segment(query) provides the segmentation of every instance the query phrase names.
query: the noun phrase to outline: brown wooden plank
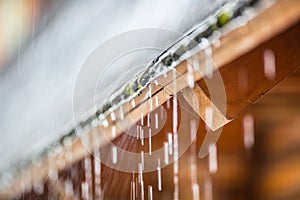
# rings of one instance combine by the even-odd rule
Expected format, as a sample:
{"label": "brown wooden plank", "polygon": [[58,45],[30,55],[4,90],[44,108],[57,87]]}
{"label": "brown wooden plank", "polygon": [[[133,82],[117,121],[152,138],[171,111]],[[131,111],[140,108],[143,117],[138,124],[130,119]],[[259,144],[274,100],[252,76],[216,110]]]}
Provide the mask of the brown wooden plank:
{"label": "brown wooden plank", "polygon": [[[282,80],[300,67],[300,58],[299,54],[300,50],[300,22],[287,31],[264,43],[245,55],[226,65],[219,70],[223,79],[227,97],[225,102],[227,106],[226,117],[230,119],[234,118],[246,108],[255,102]],[[275,54],[276,70],[276,75],[273,79],[269,79],[265,76],[264,69],[264,62],[263,55],[266,50],[270,50]],[[209,93],[205,84],[204,79],[198,82],[201,88],[203,89],[208,97]],[[219,100],[217,96],[214,100],[215,105],[220,105],[224,103]]]}

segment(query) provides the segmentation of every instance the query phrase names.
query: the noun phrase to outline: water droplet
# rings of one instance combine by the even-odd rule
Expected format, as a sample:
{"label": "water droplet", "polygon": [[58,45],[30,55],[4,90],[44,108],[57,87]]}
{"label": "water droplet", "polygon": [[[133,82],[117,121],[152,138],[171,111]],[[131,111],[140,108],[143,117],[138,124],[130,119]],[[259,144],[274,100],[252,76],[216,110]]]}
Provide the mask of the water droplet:
{"label": "water droplet", "polygon": [[122,104],[119,108],[119,116],[120,120],[123,120],[124,118],[124,112]]}
{"label": "water droplet", "polygon": [[187,64],[188,62],[187,66],[188,72],[187,77],[187,81],[190,88],[193,88],[194,86],[194,80],[193,71],[193,67],[188,61]]}
{"label": "water droplet", "polygon": [[244,116],[243,121],[243,133],[244,145],[247,150],[251,149],[253,147],[254,143],[254,119],[252,115],[248,114],[249,115]]}
{"label": "water droplet", "polygon": [[114,126],[112,126],[111,130],[111,134],[112,138],[115,138],[116,136],[116,127]]}
{"label": "water droplet", "polygon": [[141,160],[142,170],[144,170],[144,151],[141,151]]}
{"label": "water droplet", "polygon": [[147,116],[147,125],[150,129],[150,113],[148,113]]}
{"label": "water droplet", "polygon": [[141,199],[144,200],[144,183],[145,182],[141,181]]}
{"label": "water droplet", "polygon": [[173,147],[172,149],[173,145],[173,137],[172,133],[168,133],[168,141],[169,151],[169,155],[172,155],[173,153]]}
{"label": "water droplet", "polygon": [[205,200],[213,200],[213,186],[212,182],[210,178],[206,178],[205,180],[204,187],[204,192]]}
{"label": "water droplet", "polygon": [[138,176],[139,180],[138,178],[139,182],[140,184],[143,180],[143,171],[142,173],[143,169],[142,163],[138,163],[138,169],[139,173]]}
{"label": "water droplet", "polygon": [[130,198],[131,200],[135,200],[136,199],[135,194],[135,182],[133,181],[131,181],[131,191]]}
{"label": "water droplet", "polygon": [[158,129],[159,125],[158,123],[159,123],[158,117],[158,113],[155,113],[155,129]]}
{"label": "water droplet", "polygon": [[216,173],[218,169],[217,153],[217,145],[213,144],[211,144],[208,146],[209,150],[209,158],[208,156],[209,162],[209,169],[210,173]]}
{"label": "water droplet", "polygon": [[174,176],[174,200],[178,200],[179,198],[179,179],[177,174],[175,175]]}
{"label": "water droplet", "polygon": [[110,116],[112,121],[115,121],[116,119],[115,113],[113,112],[111,112]]}
{"label": "water droplet", "polygon": [[276,76],[276,71],[275,56],[274,52],[272,50],[266,49],[268,50],[265,50],[263,55],[264,59],[264,73],[266,78],[270,80],[273,80]]}
{"label": "water droplet", "polygon": [[164,162],[166,165],[169,164],[169,146],[167,142],[164,142]]}
{"label": "water droplet", "polygon": [[109,120],[105,119],[102,121],[102,125],[106,128],[108,127],[108,121]]}
{"label": "water droplet", "polygon": [[141,128],[140,130],[140,134],[141,144],[143,147],[144,143],[144,129]]}
{"label": "water droplet", "polygon": [[192,186],[193,196],[193,200],[200,200],[200,194],[199,185],[196,183],[195,182]]}
{"label": "water droplet", "polygon": [[160,159],[158,159],[157,175],[158,179],[158,190],[161,191],[162,191],[162,181],[161,172]]}
{"label": "water droplet", "polygon": [[168,99],[167,102],[167,109],[170,109],[170,99]]}
{"label": "water droplet", "polygon": [[82,182],[81,186],[82,194],[82,198],[86,200],[89,200],[89,186],[87,182]]}
{"label": "water droplet", "polygon": [[152,137],[151,139],[152,135],[152,131],[150,128],[148,133],[149,133],[148,141],[149,139],[149,154],[152,155]]}
{"label": "water droplet", "polygon": [[153,200],[153,190],[151,185],[149,185],[148,188],[148,200]]}
{"label": "water droplet", "polygon": [[112,152],[112,160],[113,164],[116,164],[117,162],[117,147],[116,146],[112,146],[112,150],[111,148]]}
{"label": "water droplet", "polygon": [[134,109],[135,106],[135,101],[136,100],[132,99],[131,104]]}
{"label": "water droplet", "polygon": [[209,47],[205,49],[205,70],[206,74],[205,74],[207,78],[212,78],[213,76],[213,68],[212,53],[212,49]]}
{"label": "water droplet", "polygon": [[144,115],[145,114],[141,113],[141,126],[144,126]]}

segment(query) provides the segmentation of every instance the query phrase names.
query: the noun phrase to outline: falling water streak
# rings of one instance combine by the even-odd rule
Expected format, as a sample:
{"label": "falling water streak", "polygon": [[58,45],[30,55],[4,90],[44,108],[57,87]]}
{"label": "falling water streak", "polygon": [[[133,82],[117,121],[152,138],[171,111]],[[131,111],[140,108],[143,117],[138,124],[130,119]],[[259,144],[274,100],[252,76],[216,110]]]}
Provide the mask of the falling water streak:
{"label": "falling water streak", "polygon": [[165,73],[163,74],[164,78],[167,78],[168,77],[167,73]]}
{"label": "falling water streak", "polygon": [[133,181],[131,181],[131,191],[130,198],[131,200],[135,200],[136,199],[135,196],[135,182]]}
{"label": "falling water streak", "polygon": [[106,128],[108,127],[108,121],[109,120],[105,119],[102,121],[102,125]]}
{"label": "falling water streak", "polygon": [[210,144],[208,148],[209,148],[209,158],[208,156],[209,162],[209,172],[212,173],[216,173],[218,169],[217,153],[217,145],[215,144]]}
{"label": "falling water streak", "polygon": [[173,142],[174,148],[174,155],[173,155],[175,163],[174,161],[174,173],[177,174],[178,174],[178,157],[179,159],[178,154],[179,156],[178,151],[178,136],[176,133],[174,136],[174,144]]}
{"label": "falling water streak", "polygon": [[131,104],[134,109],[135,106],[135,101],[136,100],[132,99]]}
{"label": "falling water streak", "polygon": [[112,138],[115,138],[116,136],[116,127],[114,126],[112,126],[111,130],[111,134]]}
{"label": "falling water streak", "polygon": [[73,182],[71,180],[67,179],[66,181],[65,179],[64,185],[66,196],[71,197],[74,195]]}
{"label": "falling water streak", "polygon": [[[143,200],[144,198],[144,188],[143,173],[143,164],[144,163],[138,163],[139,175],[139,181],[141,188],[140,186],[141,190],[141,199]],[[142,162],[143,162],[143,158],[142,157]],[[143,152],[142,153],[143,155]]]}
{"label": "falling water streak", "polygon": [[99,119],[98,118],[94,118],[96,119],[92,120],[91,125],[94,130],[99,124]]}
{"label": "falling water streak", "polygon": [[153,107],[152,93],[152,88],[150,83],[149,85],[149,101],[150,111],[152,111]]}
{"label": "falling water streak", "polygon": [[243,134],[244,143],[244,147],[248,150],[252,148],[254,144],[255,140],[254,135],[254,119],[252,115],[248,114],[243,118],[243,126],[244,132],[243,130],[244,136]]}
{"label": "falling water streak", "polygon": [[145,114],[141,113],[141,126],[144,126],[144,115]]}
{"label": "falling water streak", "polygon": [[209,47],[205,49],[205,67],[206,77],[208,78],[212,78],[213,76],[213,68],[212,63],[213,65],[211,58],[212,60],[212,51],[211,47]]}
{"label": "falling water streak", "polygon": [[160,108],[160,119],[162,120],[164,116],[164,107],[162,105]]}
{"label": "falling water streak", "polygon": [[276,76],[276,71],[275,56],[274,52],[272,50],[266,49],[268,50],[265,50],[263,55],[264,61],[264,73],[266,78],[270,80],[273,80]]}
{"label": "falling water streak", "polygon": [[191,173],[191,184],[192,186],[197,183],[197,173],[196,150],[197,152],[196,145],[196,135],[197,131],[196,128],[196,124],[195,120],[192,120],[190,124],[191,130],[190,129],[191,144],[192,144],[190,149],[191,153],[190,159]]}
{"label": "falling water streak", "polygon": [[114,112],[111,112],[110,117],[111,115],[111,120],[114,121],[116,120],[116,117]]}
{"label": "falling water streak", "polygon": [[208,200],[213,200],[213,186],[212,182],[210,178],[206,178],[205,180],[204,187],[204,194],[205,198],[203,199]]}
{"label": "falling water streak", "polygon": [[153,200],[153,190],[151,185],[149,185],[148,188],[148,200]]}
{"label": "falling water streak", "polygon": [[149,130],[149,135],[148,139],[149,143],[149,155],[152,155],[152,137],[151,139],[152,135],[152,131],[150,127]]}
{"label": "falling water streak", "polygon": [[173,69],[172,73],[173,79],[173,130],[174,144],[173,142],[174,153],[173,158],[174,156],[173,171],[174,175],[173,179],[174,185],[174,199],[178,199],[179,197],[179,193],[178,174],[178,164],[179,166],[178,159],[178,142],[177,127],[178,123],[177,108],[177,94],[176,75],[176,69]]}
{"label": "falling water streak", "polygon": [[[94,174],[95,192],[95,198],[100,200],[102,192],[101,187],[101,156],[99,147],[97,146],[99,142],[98,131],[92,133],[94,133],[93,137],[94,136],[93,140],[94,142]],[[114,131],[112,127],[112,132],[116,131],[115,130]]]}
{"label": "falling water streak", "polygon": [[82,199],[89,200],[89,187],[87,182],[82,182],[81,186],[82,194]]}
{"label": "falling water streak", "polygon": [[173,69],[172,73],[173,79],[173,131],[174,141],[173,145],[174,151],[174,155],[173,171],[174,175],[173,179],[174,185],[174,198],[175,200],[179,199],[179,192],[178,173],[179,164],[178,157],[178,140],[177,129],[178,121],[177,98],[177,94],[176,75],[176,69]]}
{"label": "falling water streak", "polygon": [[120,120],[123,120],[124,118],[124,112],[123,107],[124,106],[120,105],[119,110],[119,114]]}
{"label": "falling water streak", "polygon": [[193,67],[198,70],[200,70],[200,68],[199,59],[194,57],[190,58],[192,59],[191,63],[192,61],[192,67]]}
{"label": "falling water streak", "polygon": [[143,180],[143,171],[142,173],[143,170],[142,163],[138,163],[138,168],[139,172],[138,176],[139,180],[138,178],[139,182],[140,184]]}
{"label": "falling water streak", "polygon": [[[71,181],[78,178],[79,176],[79,171],[78,167],[80,166],[73,166],[71,169],[70,179]],[[79,196],[80,196],[79,189],[77,185],[74,185],[74,195]]]}
{"label": "falling water streak", "polygon": [[174,69],[172,70],[173,80],[173,134],[177,134],[177,122],[178,124],[177,119],[178,121],[177,116],[177,93],[176,76],[176,69]]}
{"label": "falling water streak", "polygon": [[[92,169],[90,156],[88,156],[84,159],[85,177],[85,181],[87,184],[88,189],[87,193],[88,191],[88,196],[91,196],[92,194],[92,189],[91,191],[92,183]],[[88,197],[87,199],[89,199]]]}
{"label": "falling water streak", "polygon": [[169,164],[169,146],[167,142],[164,142],[164,162],[166,165]]}
{"label": "falling water streak", "polygon": [[140,131],[140,133],[141,145],[144,146],[144,129],[141,128]]}
{"label": "falling water streak", "polygon": [[178,200],[179,198],[179,179],[177,174],[175,177],[174,175],[174,200]]}
{"label": "falling water streak", "polygon": [[218,31],[217,31],[213,34],[215,35],[217,33],[221,35],[219,35],[215,38],[212,40],[212,43],[215,48],[217,48],[221,46],[221,43],[220,38],[222,34]]}
{"label": "falling water streak", "polygon": [[144,183],[145,182],[141,181],[141,199],[144,200]]}
{"label": "falling water streak", "polygon": [[167,109],[170,109],[170,99],[168,99],[167,102]]}
{"label": "falling water streak", "polygon": [[199,184],[195,183],[192,185],[193,196],[193,200],[200,200],[200,193]]}
{"label": "falling water streak", "polygon": [[158,113],[155,113],[155,129],[158,129],[159,125],[158,127],[159,120],[158,117]]}
{"label": "falling water streak", "polygon": [[173,138],[172,133],[168,133],[168,141],[169,151],[169,155],[172,155],[173,153],[173,147],[172,149],[173,145]]}
{"label": "falling water streak", "polygon": [[190,166],[191,164],[191,181],[193,197],[194,200],[199,200],[200,198],[200,192],[199,185],[197,181],[197,153],[196,144],[197,139],[196,137],[197,131],[197,127],[195,119],[190,122],[190,139],[192,144],[191,147]]}
{"label": "falling water streak", "polygon": [[117,162],[117,147],[116,146],[112,146],[112,150],[111,148],[112,154],[112,160],[113,164],[116,164]]}
{"label": "falling water streak", "polygon": [[150,118],[151,117],[149,112],[147,115],[147,126],[150,128],[151,123]]}
{"label": "falling water streak", "polygon": [[139,196],[138,183],[138,178],[136,178],[135,183],[136,189],[135,187],[136,195],[134,196],[138,197]]}
{"label": "falling water streak", "polygon": [[158,107],[159,105],[159,100],[157,94],[155,97],[155,106]]}
{"label": "falling water streak", "polygon": [[101,163],[100,150],[98,149],[97,148],[94,152],[94,166],[95,182],[94,180],[95,184],[95,193],[96,199],[100,198],[101,196],[102,191],[101,190]]}
{"label": "falling water streak", "polygon": [[162,183],[161,170],[160,163],[160,159],[158,159],[157,175],[158,177],[158,190],[161,191],[162,191]]}
{"label": "falling water streak", "polygon": [[138,141],[140,133],[141,126],[137,125],[136,128],[136,137]]}
{"label": "falling water streak", "polygon": [[192,88],[194,87],[194,81],[193,70],[193,66],[189,63],[191,62],[186,62],[188,63],[187,66],[188,72],[187,79],[189,87]]}
{"label": "falling water streak", "polygon": [[141,160],[142,170],[144,170],[144,151],[141,151]]}
{"label": "falling water streak", "polygon": [[208,127],[212,127],[213,125],[213,109],[210,107],[206,107],[205,112],[205,119]]}

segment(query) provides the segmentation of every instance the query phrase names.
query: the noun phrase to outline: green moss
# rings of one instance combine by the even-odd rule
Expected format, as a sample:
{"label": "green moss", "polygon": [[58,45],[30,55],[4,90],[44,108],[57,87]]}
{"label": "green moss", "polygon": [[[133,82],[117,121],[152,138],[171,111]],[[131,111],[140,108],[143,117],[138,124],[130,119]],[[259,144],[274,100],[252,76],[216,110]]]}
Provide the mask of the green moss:
{"label": "green moss", "polygon": [[223,12],[218,16],[218,20],[217,23],[218,27],[222,27],[223,26],[231,19],[232,15],[230,12]]}
{"label": "green moss", "polygon": [[125,88],[125,93],[129,95],[132,95],[134,91],[133,91],[130,83],[128,83]]}

